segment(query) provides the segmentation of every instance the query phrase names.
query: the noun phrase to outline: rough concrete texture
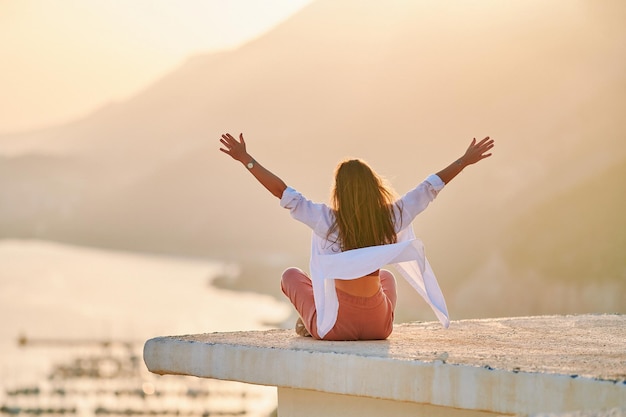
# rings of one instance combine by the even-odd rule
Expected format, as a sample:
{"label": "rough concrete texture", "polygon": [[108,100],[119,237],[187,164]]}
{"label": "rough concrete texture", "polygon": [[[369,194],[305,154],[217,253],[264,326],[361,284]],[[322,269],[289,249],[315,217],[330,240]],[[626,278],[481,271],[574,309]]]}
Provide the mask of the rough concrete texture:
{"label": "rough concrete texture", "polygon": [[414,323],[397,325],[392,335],[384,341],[337,342],[319,341],[297,336],[292,330],[278,330],[204,334],[200,335],[174,336],[175,339],[214,344],[218,343],[277,349],[304,350],[403,360],[433,362],[439,360],[449,364],[465,365],[512,371],[537,372],[576,376],[612,381],[626,381],[626,315],[581,315],[577,316],[546,316],[453,321],[448,329],[443,329],[438,322]]}
{"label": "rough concrete texture", "polygon": [[146,343],[144,357],[149,369],[156,373],[180,373],[199,376],[352,395],[357,395],[504,413],[526,413],[589,410],[626,406],[626,315],[579,315],[575,316],[545,316],[454,321],[446,331],[437,322],[401,324],[397,326],[389,339],[382,341],[338,342],[318,341],[298,336],[291,330],[281,330],[223,333],[155,338]]}
{"label": "rough concrete texture", "polygon": [[567,413],[544,413],[534,414],[530,416],[517,416],[520,417],[626,417],[626,408],[613,408],[609,409],[597,411],[579,411]]}

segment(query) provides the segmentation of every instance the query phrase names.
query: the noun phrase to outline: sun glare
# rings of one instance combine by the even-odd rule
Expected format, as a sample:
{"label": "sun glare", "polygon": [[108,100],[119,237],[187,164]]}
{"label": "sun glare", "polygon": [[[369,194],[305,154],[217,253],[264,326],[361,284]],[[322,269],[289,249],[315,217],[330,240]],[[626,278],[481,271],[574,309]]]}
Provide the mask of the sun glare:
{"label": "sun glare", "polygon": [[236,47],[265,32],[312,1],[310,0],[266,0],[262,2],[251,0],[208,1],[188,0],[173,2],[162,0],[137,0],[132,2],[117,0],[59,1],[43,2],[27,0],[18,2],[0,2],[0,50],[3,56],[3,69],[0,73],[0,133],[35,128],[68,121],[112,101],[126,98],[177,66],[191,55]]}

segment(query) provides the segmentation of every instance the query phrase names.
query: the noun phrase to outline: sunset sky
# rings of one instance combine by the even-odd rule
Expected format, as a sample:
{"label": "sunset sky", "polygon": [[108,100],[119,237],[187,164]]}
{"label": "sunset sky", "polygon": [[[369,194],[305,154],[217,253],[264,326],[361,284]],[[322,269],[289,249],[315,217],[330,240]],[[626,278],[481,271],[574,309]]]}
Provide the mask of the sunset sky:
{"label": "sunset sky", "polygon": [[109,102],[125,99],[176,67],[193,54],[232,48],[262,34],[311,2],[313,0],[184,0],[180,1],[156,0],[56,0],[44,1],[30,0],[6,0],[0,2],[0,55],[3,59],[0,80],[0,134],[36,128],[65,122],[81,116]]}

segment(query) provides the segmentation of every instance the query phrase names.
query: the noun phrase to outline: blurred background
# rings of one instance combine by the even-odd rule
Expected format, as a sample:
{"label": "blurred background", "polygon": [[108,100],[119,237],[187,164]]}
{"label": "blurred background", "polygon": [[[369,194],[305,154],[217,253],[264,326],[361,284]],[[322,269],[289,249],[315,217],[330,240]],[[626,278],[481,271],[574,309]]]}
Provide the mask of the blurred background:
{"label": "blurred background", "polygon": [[[296,317],[278,289],[280,272],[291,265],[307,270],[310,231],[297,222],[237,163],[218,151],[220,134],[244,132],[250,154],[312,200],[328,201],[334,166],[345,157],[364,158],[402,194],[461,155],[473,137],[497,139],[493,157],[463,171],[413,223],[445,294],[452,319],[527,315],[626,312],[626,25],[626,4],[617,0],[533,0],[449,2],[396,0],[382,2],[349,0],[121,1],[0,1],[0,359],[0,411],[15,414],[37,409],[86,415],[123,413],[123,409],[169,411],[188,403],[188,414],[268,415],[275,405],[275,391],[239,385],[208,387],[206,381],[148,375],[140,358],[144,339],[159,335],[293,326]],[[427,305],[401,280],[397,321],[436,320]]]}

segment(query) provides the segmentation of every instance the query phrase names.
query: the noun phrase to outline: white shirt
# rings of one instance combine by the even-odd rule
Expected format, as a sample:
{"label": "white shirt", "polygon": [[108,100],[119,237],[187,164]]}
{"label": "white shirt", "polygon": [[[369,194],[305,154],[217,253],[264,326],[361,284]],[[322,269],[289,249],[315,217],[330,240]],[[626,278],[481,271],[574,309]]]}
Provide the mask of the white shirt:
{"label": "white shirt", "polygon": [[400,198],[394,205],[394,223],[397,235],[397,243],[356,249],[341,252],[336,234],[327,235],[335,220],[333,209],[325,204],[312,202],[291,187],[286,188],[280,201],[281,206],[290,210],[291,216],[309,226],[313,230],[311,250],[310,270],[317,316],[317,328],[319,336],[323,338],[333,327],[336,321],[339,307],[334,281],[336,279],[350,280],[362,277],[388,264],[393,264],[411,285],[431,307],[439,320],[446,329],[449,325],[449,320],[446,303],[435,276],[425,256],[422,242],[415,237],[411,224],[415,217],[428,206],[445,184],[437,175],[431,174],[423,182]]}

